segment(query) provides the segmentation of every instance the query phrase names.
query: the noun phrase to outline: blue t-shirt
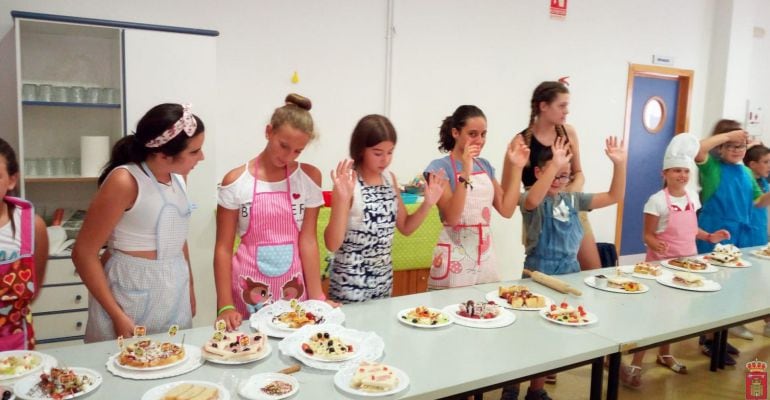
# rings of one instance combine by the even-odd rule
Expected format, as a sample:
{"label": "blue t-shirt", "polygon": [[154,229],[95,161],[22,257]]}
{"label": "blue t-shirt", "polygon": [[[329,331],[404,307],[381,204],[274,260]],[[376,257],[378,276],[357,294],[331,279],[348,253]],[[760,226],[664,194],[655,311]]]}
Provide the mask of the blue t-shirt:
{"label": "blue t-shirt", "polygon": [[[456,179],[453,179],[455,173],[452,167],[450,158],[448,155],[442,158],[433,160],[424,171],[437,173],[440,170],[444,170],[446,175],[449,179],[450,189],[454,192],[456,183]],[[473,173],[481,172],[485,172],[489,175],[490,179],[494,179],[495,175],[495,169],[486,159],[480,158],[475,158],[473,168]],[[460,160],[455,159],[455,168],[457,172],[462,171],[462,164]]]}

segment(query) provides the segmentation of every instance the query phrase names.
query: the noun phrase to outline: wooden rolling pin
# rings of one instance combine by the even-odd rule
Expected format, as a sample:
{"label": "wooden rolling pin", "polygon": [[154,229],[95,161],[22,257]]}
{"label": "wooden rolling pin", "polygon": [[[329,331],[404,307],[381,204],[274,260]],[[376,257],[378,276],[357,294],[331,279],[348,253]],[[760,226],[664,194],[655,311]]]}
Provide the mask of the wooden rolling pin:
{"label": "wooden rolling pin", "polygon": [[527,269],[523,269],[523,274],[532,278],[533,281],[537,282],[562,293],[570,293],[576,296],[581,296],[582,292],[563,281],[553,277],[537,271],[531,271]]}

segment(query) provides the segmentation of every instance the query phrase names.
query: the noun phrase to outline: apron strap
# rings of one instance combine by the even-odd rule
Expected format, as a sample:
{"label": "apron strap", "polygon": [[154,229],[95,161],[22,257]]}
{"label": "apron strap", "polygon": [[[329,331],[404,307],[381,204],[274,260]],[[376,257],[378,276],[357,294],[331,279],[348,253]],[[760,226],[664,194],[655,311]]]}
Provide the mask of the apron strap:
{"label": "apron strap", "polygon": [[[3,200],[21,209],[20,227],[16,227],[20,230],[20,257],[27,257],[33,255],[34,249],[35,214],[33,205],[28,201],[15,197],[9,196],[5,196]],[[13,219],[13,215],[9,214],[9,218]]]}

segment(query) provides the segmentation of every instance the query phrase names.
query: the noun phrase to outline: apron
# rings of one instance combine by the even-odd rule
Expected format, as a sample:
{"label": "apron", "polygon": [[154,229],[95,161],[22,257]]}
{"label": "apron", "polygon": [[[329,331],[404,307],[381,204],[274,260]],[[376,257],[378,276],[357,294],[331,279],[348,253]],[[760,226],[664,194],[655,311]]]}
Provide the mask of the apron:
{"label": "apron", "polygon": [[[29,350],[34,349],[35,342],[29,305],[36,290],[36,273],[34,255],[34,214],[32,204],[21,199],[7,196],[2,200],[13,204],[21,209],[21,226],[15,228],[20,230],[21,238],[19,257],[14,260],[10,260],[0,265],[0,316],[0,351],[15,350]],[[14,218],[9,212],[9,218]]]}
{"label": "apron", "polygon": [[664,190],[668,213],[668,220],[666,228],[662,232],[654,234],[658,239],[668,244],[667,250],[663,253],[656,253],[649,248],[647,249],[645,261],[656,261],[666,259],[681,257],[689,257],[697,254],[697,248],[695,244],[695,238],[698,233],[698,225],[697,216],[692,203],[687,193],[687,205],[685,210],[681,210],[671,204],[669,191],[666,187]]}
{"label": "apron", "polygon": [[[494,252],[492,248],[491,233],[489,224],[494,196],[494,184],[483,168],[480,172],[472,173],[472,181],[473,189],[468,189],[460,223],[454,226],[445,225],[440,233],[437,245],[433,253],[433,260],[428,283],[428,288],[435,289],[466,286],[499,281]],[[456,184],[460,185],[459,176],[453,157],[449,155]]]}
{"label": "apron", "polygon": [[[752,207],[750,219],[751,223],[749,230],[748,237],[745,245],[746,247],[757,246],[765,246],[768,242],[768,207]],[[757,182],[762,192],[767,193],[770,188],[766,179],[764,178],[758,178]]]}
{"label": "apron", "polygon": [[[280,299],[296,299],[303,300],[308,298],[304,283],[304,279],[298,244],[299,234],[294,218],[291,197],[290,175],[287,166],[285,179],[288,187],[285,192],[259,192],[255,175],[252,202],[250,209],[249,225],[232,260],[231,288],[236,309],[245,318],[268,304]],[[255,157],[254,168],[258,170],[258,161]]]}
{"label": "apron", "polygon": [[[548,275],[559,275],[572,273],[580,271],[577,255],[583,236],[583,229],[579,219],[578,213],[575,208],[575,193],[560,193],[556,196],[545,196],[542,205],[542,222],[538,242],[531,254],[527,254],[524,263],[525,267],[533,270],[542,272]],[[558,205],[553,204],[558,201]]]}
{"label": "apron", "polygon": [[330,298],[343,303],[358,302],[380,298],[390,297],[392,290],[393,271],[392,260],[392,245],[396,224],[397,193],[383,175],[384,185],[367,186],[359,175],[358,180],[362,200],[353,206],[362,208],[361,224],[357,226],[349,226],[340,250],[336,251],[330,266],[331,270],[329,292]]}
{"label": "apron", "polygon": [[[166,332],[174,323],[182,329],[192,328],[192,313],[189,286],[190,277],[188,263],[184,257],[183,248],[187,235],[192,207],[188,200],[186,209],[181,209],[176,205],[168,201],[159,184],[143,162],[142,169],[159,192],[164,202],[160,209],[156,224],[156,260],[132,256],[121,252],[117,249],[109,249],[110,257],[105,266],[105,274],[115,300],[137,326],[146,326],[148,334]],[[112,320],[97,300],[90,295],[85,342],[90,342],[114,339],[115,335]],[[179,190],[184,190],[178,176],[172,175],[172,185],[176,184]]]}
{"label": "apron", "polygon": [[[733,244],[738,247],[746,247],[747,238],[751,227],[749,219],[753,208],[752,178],[747,173],[743,164],[728,164],[720,161],[721,176],[719,185],[712,197],[703,203],[698,220],[699,227],[707,232],[713,232],[720,229],[726,229],[732,237],[721,242]],[[710,253],[715,245],[707,241],[696,240],[698,253]]]}

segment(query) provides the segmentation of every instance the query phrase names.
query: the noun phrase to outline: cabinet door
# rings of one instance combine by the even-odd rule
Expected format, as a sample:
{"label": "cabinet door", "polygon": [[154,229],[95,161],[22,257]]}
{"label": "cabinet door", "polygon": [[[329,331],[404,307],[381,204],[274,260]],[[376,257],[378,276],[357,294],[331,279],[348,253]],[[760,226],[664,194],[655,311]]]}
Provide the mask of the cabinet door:
{"label": "cabinet door", "polygon": [[204,143],[205,160],[199,163],[188,178],[188,192],[192,201],[198,208],[193,214],[188,239],[192,268],[196,284],[196,294],[199,313],[194,323],[209,323],[214,317],[212,304],[216,304],[211,268],[213,256],[216,200],[216,171],[215,148],[216,50],[214,37],[152,31],[126,30],[124,34],[124,56],[125,98],[127,133],[132,132],[142,115],[153,106],[167,102],[192,104],[192,111],[204,121],[206,128],[206,139]]}

